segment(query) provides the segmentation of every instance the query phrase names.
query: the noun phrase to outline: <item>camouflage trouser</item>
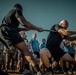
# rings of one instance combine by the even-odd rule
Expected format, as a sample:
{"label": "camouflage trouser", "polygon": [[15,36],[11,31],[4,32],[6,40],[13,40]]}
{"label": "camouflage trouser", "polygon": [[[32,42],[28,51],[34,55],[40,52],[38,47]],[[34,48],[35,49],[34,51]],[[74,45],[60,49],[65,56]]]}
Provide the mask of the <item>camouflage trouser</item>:
{"label": "camouflage trouser", "polygon": [[5,60],[5,70],[8,71],[6,70],[10,69],[10,62],[11,60],[10,53],[6,53]]}
{"label": "camouflage trouser", "polygon": [[4,67],[5,56],[2,51],[1,53],[0,51],[0,67],[1,69],[3,65]]}
{"label": "camouflage trouser", "polygon": [[1,60],[2,60],[0,56],[0,68],[1,66]]}
{"label": "camouflage trouser", "polygon": [[9,63],[9,54],[7,53],[0,53],[0,64],[2,68],[2,65],[5,69],[6,71],[8,69]]}
{"label": "camouflage trouser", "polygon": [[2,57],[2,53],[0,51],[0,64],[1,66]]}
{"label": "camouflage trouser", "polygon": [[6,53],[5,60],[5,70],[8,70],[9,64],[9,55],[10,54]]}
{"label": "camouflage trouser", "polygon": [[14,52],[9,50],[7,54],[6,52],[6,60],[5,67],[6,65],[6,70],[11,69],[13,70],[15,67],[14,68],[15,62],[14,54],[15,56]]}

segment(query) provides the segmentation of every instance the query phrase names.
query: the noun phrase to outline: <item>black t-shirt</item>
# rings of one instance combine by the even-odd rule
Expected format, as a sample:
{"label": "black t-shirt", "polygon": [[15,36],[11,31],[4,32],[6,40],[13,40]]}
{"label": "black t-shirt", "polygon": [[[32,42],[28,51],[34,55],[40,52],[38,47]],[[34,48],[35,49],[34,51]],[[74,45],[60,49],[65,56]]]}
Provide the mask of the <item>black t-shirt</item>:
{"label": "black t-shirt", "polygon": [[60,47],[60,44],[63,39],[67,37],[68,36],[64,36],[58,33],[58,31],[61,27],[62,28],[59,24],[56,24],[52,26],[51,30],[57,31],[55,32],[50,32],[47,39],[46,47],[49,49],[51,47]]}
{"label": "black t-shirt", "polygon": [[6,15],[2,21],[2,24],[0,25],[4,25],[3,24],[8,26],[8,25],[16,29],[18,28],[19,24],[18,19],[17,21],[17,17],[22,16],[23,16],[22,13],[22,11],[16,9],[12,9],[12,11],[11,9],[7,15]]}

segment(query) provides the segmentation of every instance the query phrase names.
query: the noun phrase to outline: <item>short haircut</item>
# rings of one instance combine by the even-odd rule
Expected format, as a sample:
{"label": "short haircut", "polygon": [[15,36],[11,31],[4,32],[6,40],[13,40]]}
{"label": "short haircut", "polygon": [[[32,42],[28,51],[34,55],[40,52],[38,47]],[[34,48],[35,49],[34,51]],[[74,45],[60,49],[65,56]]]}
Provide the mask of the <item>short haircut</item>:
{"label": "short haircut", "polygon": [[13,8],[18,8],[22,10],[23,10],[22,6],[21,5],[17,3],[17,4],[14,5]]}

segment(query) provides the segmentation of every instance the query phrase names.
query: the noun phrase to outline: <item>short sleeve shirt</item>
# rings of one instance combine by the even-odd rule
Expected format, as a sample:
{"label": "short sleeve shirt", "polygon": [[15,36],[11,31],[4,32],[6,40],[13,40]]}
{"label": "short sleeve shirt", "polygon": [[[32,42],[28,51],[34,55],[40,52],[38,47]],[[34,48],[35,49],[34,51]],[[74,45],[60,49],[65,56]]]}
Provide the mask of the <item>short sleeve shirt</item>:
{"label": "short sleeve shirt", "polygon": [[22,15],[22,11],[21,10],[13,9],[11,10],[10,11],[7,15],[6,15],[2,21],[2,24],[0,25],[6,24],[4,25],[8,25],[16,29],[16,27],[17,29],[19,25],[19,21],[16,19],[20,16],[24,16]]}
{"label": "short sleeve shirt", "polygon": [[63,39],[67,37],[66,36],[62,37],[62,35],[58,33],[58,30],[62,28],[59,24],[55,24],[55,26],[54,24],[50,30],[53,30],[57,32],[50,32],[48,36],[46,46],[47,48],[54,47],[60,47],[60,45]]}
{"label": "short sleeve shirt", "polygon": [[30,41],[31,46],[32,44],[32,49],[35,51],[39,52],[39,44],[38,40],[37,40],[34,38],[33,37]]}

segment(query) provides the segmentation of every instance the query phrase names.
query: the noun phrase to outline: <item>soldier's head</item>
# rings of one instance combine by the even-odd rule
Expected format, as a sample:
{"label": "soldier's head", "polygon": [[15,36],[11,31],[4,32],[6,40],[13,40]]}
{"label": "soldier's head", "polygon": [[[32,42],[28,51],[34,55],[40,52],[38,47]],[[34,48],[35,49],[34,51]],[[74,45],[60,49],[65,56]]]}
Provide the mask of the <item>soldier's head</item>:
{"label": "soldier's head", "polygon": [[21,10],[22,12],[23,9],[21,5],[17,3],[18,4],[16,4],[12,7],[15,9]]}
{"label": "soldier's head", "polygon": [[60,21],[59,25],[65,29],[67,29],[69,24],[67,20],[63,20],[61,21]]}

